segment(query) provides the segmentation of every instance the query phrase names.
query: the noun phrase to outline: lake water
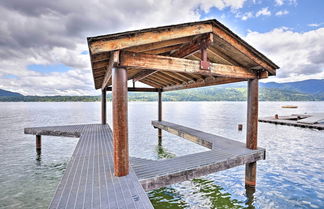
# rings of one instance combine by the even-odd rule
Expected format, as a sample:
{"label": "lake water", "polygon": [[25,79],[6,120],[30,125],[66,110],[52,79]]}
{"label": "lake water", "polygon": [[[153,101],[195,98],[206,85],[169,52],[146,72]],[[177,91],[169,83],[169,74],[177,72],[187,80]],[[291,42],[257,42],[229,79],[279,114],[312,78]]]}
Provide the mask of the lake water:
{"label": "lake water", "polygon": [[[257,185],[255,193],[244,189],[244,165],[193,180],[187,181],[147,193],[156,208],[324,208],[324,131],[263,123],[259,123],[259,146],[267,149],[267,160],[258,162],[257,170]],[[62,176],[78,140],[77,138],[43,137],[41,160],[36,160],[35,149],[35,136],[22,134],[25,127],[93,123],[100,123],[100,103],[0,103],[0,208],[27,208],[34,209],[47,207]],[[246,102],[163,102],[163,119],[169,121],[243,142],[245,142],[245,131],[237,131],[237,124],[242,123],[245,130],[246,110]],[[151,120],[157,119],[157,102],[129,102],[129,135],[130,155],[142,158],[157,159],[173,157],[207,150],[202,147],[170,134],[163,132],[163,147],[158,147],[157,131],[151,125]],[[260,116],[265,116],[277,114],[284,115],[295,113],[324,112],[324,102],[260,102]],[[282,109],[281,105],[298,105],[298,109]],[[108,103],[108,115],[111,111],[111,103]],[[111,124],[110,114],[107,121]]]}

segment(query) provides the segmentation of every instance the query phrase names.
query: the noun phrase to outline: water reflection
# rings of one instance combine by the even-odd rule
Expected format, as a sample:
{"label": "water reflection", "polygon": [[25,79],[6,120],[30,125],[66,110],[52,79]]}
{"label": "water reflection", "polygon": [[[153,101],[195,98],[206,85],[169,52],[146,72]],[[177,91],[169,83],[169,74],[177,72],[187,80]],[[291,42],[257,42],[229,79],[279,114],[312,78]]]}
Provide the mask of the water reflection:
{"label": "water reflection", "polygon": [[[191,188],[187,188],[183,191],[177,189],[177,186],[173,187],[165,187],[152,191],[148,193],[150,199],[155,209],[156,208],[175,208],[173,209],[182,208],[242,208],[255,209],[254,202],[255,187],[245,187],[245,191],[246,201],[244,202],[233,198],[231,194],[227,192],[224,192],[224,188],[220,186],[215,184],[215,182],[210,180],[197,178],[190,181]],[[166,148],[159,144],[156,147],[157,159],[167,159],[177,157],[174,153],[169,152]],[[194,201],[195,196],[199,195],[198,199],[203,199],[206,201]],[[187,201],[185,197],[186,196],[192,197]],[[176,185],[182,185],[180,183]]]}
{"label": "water reflection", "polygon": [[245,186],[246,192],[245,194],[247,199],[246,200],[245,205],[246,205],[248,209],[253,209],[255,208],[254,203],[255,197],[254,195],[256,190],[255,187]]}
{"label": "water reflection", "polygon": [[176,155],[170,152],[168,152],[166,148],[165,148],[159,143],[160,144],[156,146],[157,159],[165,159],[172,158],[176,157]]}

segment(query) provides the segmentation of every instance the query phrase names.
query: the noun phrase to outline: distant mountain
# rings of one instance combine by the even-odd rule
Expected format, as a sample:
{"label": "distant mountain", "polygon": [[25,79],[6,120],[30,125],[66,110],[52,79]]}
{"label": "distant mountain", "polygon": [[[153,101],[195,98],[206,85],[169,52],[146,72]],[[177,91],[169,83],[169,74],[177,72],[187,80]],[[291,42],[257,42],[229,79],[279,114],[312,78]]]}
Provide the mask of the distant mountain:
{"label": "distant mountain", "polygon": [[0,96],[5,97],[22,97],[23,95],[19,93],[9,91],[0,89]]}
{"label": "distant mountain", "polygon": [[284,90],[295,91],[303,93],[312,94],[317,94],[324,93],[324,79],[312,79],[308,80],[294,82],[280,83],[273,82],[265,83],[260,83],[261,88],[262,87],[269,88],[281,89]]}
{"label": "distant mountain", "polygon": [[[324,79],[320,80],[313,79],[298,82],[280,83],[273,82],[265,83],[260,82],[260,88],[259,97],[260,101],[324,101]],[[247,93],[247,82],[239,82],[241,83],[236,83],[192,89],[168,92],[163,93],[163,100],[168,101],[246,101]],[[18,93],[2,90],[0,90],[0,101],[23,101],[27,102],[48,101],[61,101],[59,102],[68,101],[100,101],[100,96],[24,96]],[[157,94],[155,93],[130,92],[128,97],[130,101],[157,101]],[[107,94],[108,101],[111,100],[111,94]]]}

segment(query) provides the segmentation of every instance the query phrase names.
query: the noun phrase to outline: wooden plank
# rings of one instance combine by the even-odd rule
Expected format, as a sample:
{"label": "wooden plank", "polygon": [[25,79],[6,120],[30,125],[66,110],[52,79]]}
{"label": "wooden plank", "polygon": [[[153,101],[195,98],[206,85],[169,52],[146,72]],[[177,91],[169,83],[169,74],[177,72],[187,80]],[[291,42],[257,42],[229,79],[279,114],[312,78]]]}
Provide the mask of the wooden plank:
{"label": "wooden plank", "polygon": [[[164,121],[152,121],[152,125],[156,128],[159,128],[176,135],[188,140],[205,147],[211,149],[219,148],[220,149],[224,151],[228,152],[232,154],[248,153],[252,150],[247,148],[246,149],[246,144],[233,140],[213,134],[208,133],[204,132],[191,128],[168,122]],[[262,148],[257,148],[257,150],[261,150],[266,151]]]}
{"label": "wooden plank", "polygon": [[108,66],[107,66],[103,82],[102,83],[101,89],[105,89],[107,87],[112,75],[112,70],[113,66],[119,62],[119,51],[114,51],[116,52],[111,52],[110,55]]}
{"label": "wooden plank", "polygon": [[151,43],[163,41],[191,36],[205,33],[212,32],[212,26],[209,24],[195,24],[197,25],[192,25],[184,27],[170,28],[164,30],[160,30],[159,32],[154,31],[141,33],[140,32],[131,36],[126,36],[114,39],[92,40],[88,41],[89,49],[92,55],[105,52],[123,49],[125,48],[147,44],[151,44]]}
{"label": "wooden plank", "polygon": [[194,82],[182,84],[170,86],[168,87],[163,87],[163,91],[171,91],[185,89],[202,87],[207,86],[217,85],[229,83],[240,82],[245,81],[245,79],[226,78],[221,77],[217,77],[213,79],[207,79],[201,80]]}
{"label": "wooden plank", "polygon": [[187,43],[185,42],[189,42],[194,38],[192,37],[185,37],[181,38],[162,41],[157,42],[143,45],[132,47],[126,49],[127,51],[136,52],[146,52],[152,50],[159,50],[157,49],[168,47],[177,45]]}
{"label": "wooden plank", "polygon": [[180,72],[187,73],[193,73],[205,75],[210,75],[226,77],[239,78],[243,78],[247,79],[252,78],[256,78],[256,74],[248,69],[238,66],[225,65],[212,63],[210,65],[210,70],[200,70],[200,62],[186,59],[169,57],[165,56],[154,55],[142,53],[138,53],[122,52],[121,55],[120,65],[124,67],[130,67],[148,69],[156,70],[161,71]]}
{"label": "wooden plank", "polygon": [[218,27],[213,27],[213,33],[217,36],[224,40],[239,51],[247,56],[252,60],[262,67],[268,71],[273,75],[276,75],[276,69],[271,66],[256,55],[243,44],[239,41],[227,33],[222,29]]}

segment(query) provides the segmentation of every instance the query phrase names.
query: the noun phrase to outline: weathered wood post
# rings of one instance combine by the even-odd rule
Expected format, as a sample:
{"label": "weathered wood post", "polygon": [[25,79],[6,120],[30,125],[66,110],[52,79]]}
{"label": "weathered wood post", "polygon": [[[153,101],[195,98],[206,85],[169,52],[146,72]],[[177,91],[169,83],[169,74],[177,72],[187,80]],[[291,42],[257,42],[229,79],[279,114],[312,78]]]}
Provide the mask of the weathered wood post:
{"label": "weathered wood post", "polygon": [[127,81],[127,70],[124,68],[112,68],[112,86],[113,120],[113,133],[114,155],[114,176],[126,176],[129,172],[129,164],[128,141],[128,118],[127,113],[128,99],[127,92],[128,94]]}
{"label": "weathered wood post", "polygon": [[[258,80],[257,78],[255,79],[250,79],[248,82],[248,91],[247,112],[247,127],[246,144],[247,148],[252,149],[257,149],[257,145],[258,123]],[[245,179],[245,185],[247,186],[254,187],[256,184],[256,162],[252,162],[254,163],[250,163],[246,164]]]}
{"label": "weathered wood post", "polygon": [[106,123],[106,89],[104,89],[106,88],[102,89],[102,93],[101,106],[101,112],[102,124],[105,125]]}
{"label": "weathered wood post", "polygon": [[41,154],[41,135],[36,135],[36,151],[37,155]]}
{"label": "weathered wood post", "polygon": [[[162,93],[161,89],[159,89],[158,94],[158,121],[162,121]],[[162,145],[162,129],[158,129],[158,144],[159,146]]]}

